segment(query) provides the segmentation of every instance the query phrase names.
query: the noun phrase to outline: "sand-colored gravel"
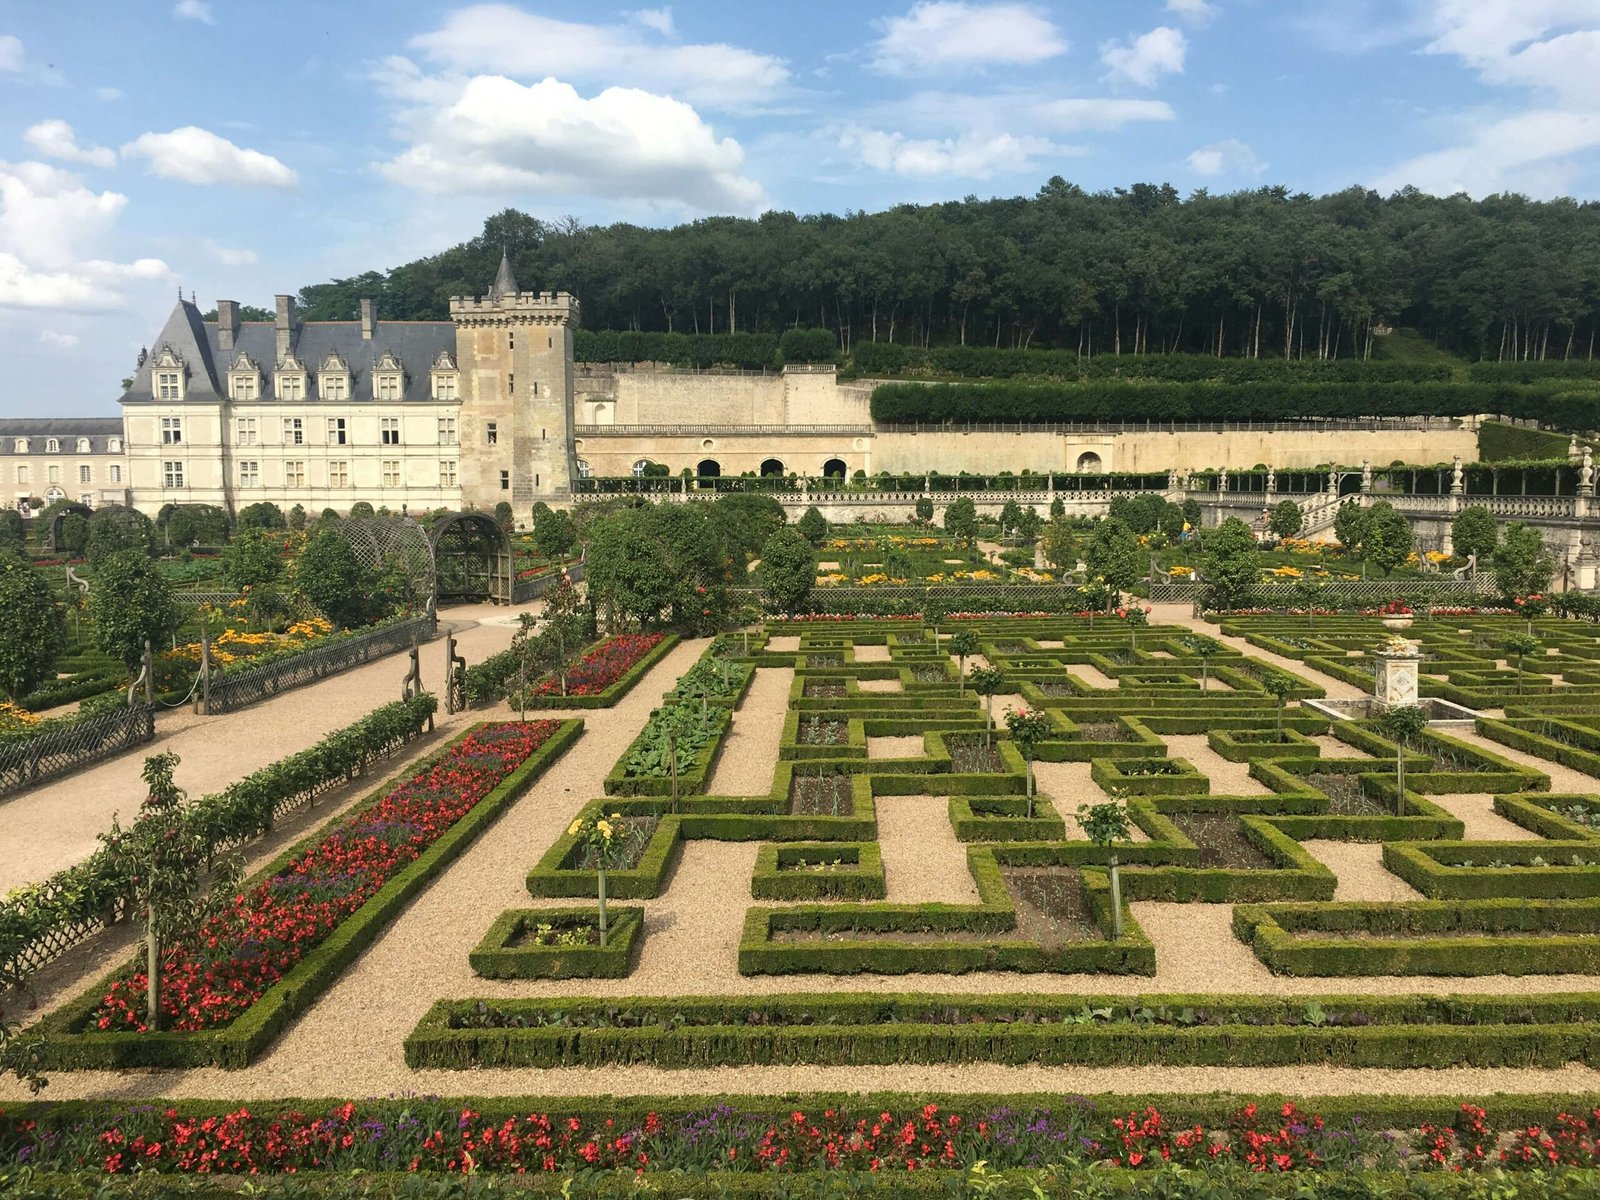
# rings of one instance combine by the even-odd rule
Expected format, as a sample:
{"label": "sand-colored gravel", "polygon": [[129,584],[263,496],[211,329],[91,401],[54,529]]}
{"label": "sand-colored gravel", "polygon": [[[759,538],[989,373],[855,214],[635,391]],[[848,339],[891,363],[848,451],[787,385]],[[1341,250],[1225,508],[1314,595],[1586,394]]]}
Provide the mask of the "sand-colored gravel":
{"label": "sand-colored gravel", "polygon": [[1310,739],[1320,750],[1320,757],[1327,759],[1371,758],[1372,756],[1365,751],[1340,740],[1330,733],[1324,734],[1308,735]]}
{"label": "sand-colored gravel", "polygon": [[1470,841],[1518,841],[1541,840],[1540,835],[1505,818],[1493,810],[1493,795],[1485,794],[1472,794],[1431,795],[1428,799],[1462,821],[1464,826],[1464,839]]}
{"label": "sand-colored gravel", "polygon": [[1581,771],[1503,744],[1480,734],[1474,730],[1466,731],[1450,730],[1449,736],[1513,762],[1540,771],[1551,778],[1551,791],[1558,793],[1600,793],[1600,779]]}
{"label": "sand-colored gravel", "polygon": [[790,653],[799,651],[800,639],[798,635],[771,636],[766,643],[766,650],[778,653]]}
{"label": "sand-colored gravel", "polygon": [[1337,880],[1334,901],[1412,901],[1424,899],[1423,895],[1382,865],[1382,845],[1315,839],[1307,839],[1301,843],[1307,852],[1335,873]]}
{"label": "sand-colored gravel", "polygon": [[922,735],[867,737],[867,756],[869,760],[911,758],[925,754],[925,743]]}
{"label": "sand-colored gravel", "polygon": [[967,864],[966,846],[957,840],[948,819],[948,799],[924,795],[883,796],[876,799],[877,820],[888,902],[897,903],[976,903],[979,897]]}
{"label": "sand-colored gravel", "polygon": [[888,645],[859,645],[854,648],[854,661],[858,663],[883,663],[891,661],[891,653]]}
{"label": "sand-colored gravel", "polygon": [[863,693],[878,694],[898,694],[904,692],[904,687],[901,681],[897,679],[880,679],[878,680],[864,680],[858,681],[858,690]]}
{"label": "sand-colored gravel", "polygon": [[1249,763],[1229,761],[1212,750],[1205,735],[1163,735],[1170,757],[1185,759],[1209,779],[1211,794],[1249,796],[1270,794],[1272,790],[1249,775]]}
{"label": "sand-colored gravel", "polygon": [[732,725],[707,788],[707,794],[722,796],[760,795],[770,791],[787,709],[788,697],[795,676],[792,668],[767,667],[758,670],[734,714]]}
{"label": "sand-colored gravel", "polygon": [[1108,689],[1120,687],[1120,680],[1111,678],[1094,666],[1084,663],[1072,663],[1067,666],[1067,672],[1086,686],[1098,689]]}

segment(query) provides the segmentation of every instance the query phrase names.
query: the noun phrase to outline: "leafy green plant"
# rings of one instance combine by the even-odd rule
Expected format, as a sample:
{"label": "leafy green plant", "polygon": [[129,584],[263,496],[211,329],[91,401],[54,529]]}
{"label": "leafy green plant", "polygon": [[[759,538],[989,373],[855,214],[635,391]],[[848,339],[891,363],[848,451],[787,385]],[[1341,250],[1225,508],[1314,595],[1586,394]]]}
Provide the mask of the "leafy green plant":
{"label": "leafy green plant", "polygon": [[1114,940],[1121,938],[1123,930],[1119,869],[1114,843],[1128,840],[1131,829],[1125,806],[1115,794],[1112,800],[1091,805],[1080,805],[1077,811],[1078,821],[1086,837],[1105,851],[1110,881]]}
{"label": "leafy green plant", "polygon": [[620,858],[624,851],[624,839],[620,813],[613,813],[608,817],[602,815],[574,820],[568,830],[578,846],[594,859],[596,864],[598,903],[598,932],[600,946],[605,947],[608,941],[608,925],[606,879],[608,869]]}
{"label": "leafy green plant", "polygon": [[978,639],[970,629],[963,629],[956,632],[949,640],[949,651],[958,658],[958,695],[964,695],[966,682],[965,667],[966,658],[975,654],[979,647]]}
{"label": "leafy green plant", "polygon": [[1009,712],[1006,717],[1006,722],[1012,741],[1017,745],[1025,760],[1027,809],[1026,815],[1031,820],[1035,815],[1035,786],[1033,764],[1037,744],[1050,736],[1056,728],[1046,714],[1040,711],[1023,709]]}
{"label": "leafy green plant", "polygon": [[975,693],[984,697],[985,725],[985,747],[991,746],[994,726],[993,713],[993,696],[1005,689],[1007,682],[1004,672],[997,667],[975,667],[970,676],[970,681]]}

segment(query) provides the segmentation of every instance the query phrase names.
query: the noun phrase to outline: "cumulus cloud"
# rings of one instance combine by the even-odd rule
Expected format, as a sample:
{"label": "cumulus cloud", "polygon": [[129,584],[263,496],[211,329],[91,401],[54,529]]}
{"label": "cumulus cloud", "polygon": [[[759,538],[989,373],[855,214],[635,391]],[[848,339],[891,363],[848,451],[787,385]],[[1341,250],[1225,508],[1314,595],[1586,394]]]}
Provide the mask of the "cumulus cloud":
{"label": "cumulus cloud", "polygon": [[1209,177],[1228,175],[1260,176],[1267,166],[1249,145],[1237,139],[1226,139],[1196,149],[1186,158],[1190,168],[1198,174]]}
{"label": "cumulus cloud", "polygon": [[531,81],[554,77],[581,83],[613,84],[622,79],[631,86],[676,97],[702,108],[737,108],[770,99],[790,81],[790,72],[782,59],[722,43],[670,44],[645,34],[665,34],[672,29],[669,9],[637,14],[634,22],[615,25],[586,24],[563,21],[499,4],[480,4],[454,11],[438,30],[415,37],[410,44],[435,64],[462,74],[496,74]]}
{"label": "cumulus cloud", "polygon": [[211,257],[221,264],[227,266],[243,266],[255,264],[259,259],[255,251],[247,249],[226,247],[209,238],[202,239],[202,244]]}
{"label": "cumulus cloud", "polygon": [[1164,10],[1197,25],[1206,25],[1220,13],[1218,7],[1206,0],[1167,0]]}
{"label": "cumulus cloud", "polygon": [[674,36],[674,28],[671,7],[663,7],[658,9],[650,9],[636,10],[630,14],[636,22],[666,37]]}
{"label": "cumulus cloud", "polygon": [[1026,66],[1063,54],[1069,45],[1044,12],[1032,5],[1017,3],[977,4],[956,0],[919,0],[906,14],[878,22],[883,34],[873,47],[872,69],[888,75],[909,75],[997,66]]}
{"label": "cumulus cloud", "polygon": [[51,329],[45,329],[40,332],[41,341],[45,344],[60,349],[71,349],[78,345],[79,339],[78,335]]}
{"label": "cumulus cloud", "polygon": [[1103,98],[1069,98],[1046,101],[1034,110],[1042,121],[1055,129],[1070,130],[1114,131],[1130,123],[1144,121],[1166,121],[1175,119],[1176,114],[1170,105],[1164,101]]}
{"label": "cumulus cloud", "polygon": [[1187,50],[1187,40],[1181,30],[1168,26],[1160,26],[1127,42],[1111,41],[1101,45],[1101,61],[1108,68],[1107,78],[1116,82],[1126,82],[1147,88],[1156,86],[1162,74],[1182,74]]}
{"label": "cumulus cloud", "polygon": [[185,126],[166,133],[147,132],[122,148],[123,156],[144,158],[152,174],[198,185],[229,184],[260,187],[291,188],[298,184],[297,173],[272,156],[255,150],[243,148],[207,130],[192,126]]}
{"label": "cumulus cloud", "polygon": [[116,163],[116,152],[106,147],[77,145],[73,128],[65,120],[53,119],[35,124],[24,132],[23,140],[44,156],[94,167],[109,168]]}
{"label": "cumulus cloud", "polygon": [[1577,169],[1570,156],[1600,147],[1600,113],[1544,109],[1525,112],[1484,125],[1462,144],[1414,157],[1386,171],[1374,185],[1388,192],[1409,185],[1438,196],[1463,192],[1477,196],[1512,190],[1538,196],[1552,196],[1568,191]]}
{"label": "cumulus cloud", "polygon": [[450,104],[418,107],[401,116],[401,130],[413,144],[379,169],[391,180],[420,190],[509,192],[675,201],[697,210],[754,213],[765,200],[761,185],[744,175],[744,151],[733,138],[719,138],[688,103],[634,88],[607,88],[591,98],[582,97],[572,85],[552,78],[529,86],[501,76],[479,76],[466,81]]}
{"label": "cumulus cloud", "polygon": [[0,36],[0,71],[11,73],[21,73],[26,65],[26,57],[22,41],[14,35],[4,34]]}
{"label": "cumulus cloud", "polygon": [[214,15],[210,5],[206,0],[179,0],[173,5],[172,14],[175,19],[193,21],[209,25],[215,23]]}
{"label": "cumulus cloud", "polygon": [[1072,148],[1057,146],[1042,138],[1001,134],[993,136],[968,133],[948,138],[914,139],[895,132],[848,126],[838,132],[840,146],[862,164],[876,170],[912,177],[950,176],[986,179],[996,174],[1012,173],[1029,169],[1040,155],[1074,153]]}
{"label": "cumulus cloud", "polygon": [[27,308],[115,308],[123,303],[122,287],[132,281],[170,278],[170,269],[158,259],[142,258],[129,263],[110,262],[93,254],[93,248],[111,230],[128,202],[119,192],[93,192],[72,172],[40,162],[0,163],[0,306]]}

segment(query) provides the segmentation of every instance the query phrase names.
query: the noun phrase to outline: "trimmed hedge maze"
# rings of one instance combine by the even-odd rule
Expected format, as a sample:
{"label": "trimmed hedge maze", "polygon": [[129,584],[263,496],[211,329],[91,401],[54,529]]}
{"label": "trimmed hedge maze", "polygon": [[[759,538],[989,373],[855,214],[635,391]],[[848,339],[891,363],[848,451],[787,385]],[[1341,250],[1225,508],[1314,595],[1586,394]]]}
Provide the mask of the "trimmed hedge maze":
{"label": "trimmed hedge maze", "polygon": [[[1156,976],[1162,955],[1129,906],[1149,902],[1232,905],[1232,935],[1271,973],[1305,978],[1600,975],[1600,796],[1553,786],[1541,763],[1600,776],[1600,716],[1584,712],[1583,696],[1600,711],[1600,642],[1593,625],[1537,621],[1552,661],[1507,666],[1496,648],[1523,620],[1449,617],[1422,628],[1426,693],[1502,710],[1466,732],[1431,727],[1398,745],[1376,721],[1334,720],[1298,702],[1326,695],[1320,677],[1371,682],[1370,654],[1385,634],[1375,618],[1230,618],[1216,636],[1186,628],[1042,615],[919,620],[858,618],[770,623],[758,633],[719,638],[684,679],[719,682],[711,699],[682,684],[665,701],[680,708],[676,761],[650,727],[627,749],[582,817],[605,817],[619,827],[621,849],[604,873],[607,896],[643,906],[644,923],[626,953],[649,952],[649,903],[665,893],[688,841],[760,842],[736,952],[743,976],[934,976],[972,972]],[[1395,1066],[1534,1065],[1592,1059],[1599,996],[1429,997],[1299,996],[1281,999],[1147,995],[1108,1000],[1014,995],[1002,981],[984,996],[822,994],[784,997],[440,1001],[406,1044],[413,1066],[704,1065],[929,1061]],[[753,676],[766,668],[794,672],[768,790],[756,795],[713,795],[718,763]],[[526,876],[536,908],[507,913],[475,957],[538,915],[592,911],[601,864],[571,832],[557,837]],[[1420,898],[1334,902],[1341,880],[1316,847],[1329,842],[1368,846],[1366,861]],[[887,797],[914,797],[943,867],[923,866],[922,847],[879,841],[878,808]],[[1082,834],[1077,808],[1110,799],[1122,805],[1132,833],[1115,847],[1121,913],[1115,912],[1107,850]],[[976,903],[905,902],[907,874],[950,867],[964,855]],[[1004,716],[1024,707],[1045,715],[1050,733],[1023,752]],[[951,639],[974,634],[964,668],[994,667],[1003,682],[980,696],[961,672]]]}

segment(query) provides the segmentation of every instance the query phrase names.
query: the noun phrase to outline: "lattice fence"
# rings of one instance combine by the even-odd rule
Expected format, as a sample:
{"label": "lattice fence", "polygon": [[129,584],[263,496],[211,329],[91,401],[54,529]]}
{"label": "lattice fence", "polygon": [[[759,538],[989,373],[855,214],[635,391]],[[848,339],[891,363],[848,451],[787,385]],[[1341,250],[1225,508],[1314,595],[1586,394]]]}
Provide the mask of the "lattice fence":
{"label": "lattice fence", "polygon": [[27,739],[0,746],[0,796],[26,789],[46,780],[68,774],[83,766],[154,740],[154,708],[142,704],[131,709],[120,709],[99,716],[78,721],[64,728],[47,730]]}
{"label": "lattice fence", "polygon": [[[544,575],[528,579],[516,580],[513,587],[513,604],[520,604],[542,596],[555,582],[559,577],[561,571],[555,570]],[[569,565],[565,570],[573,583],[583,582],[584,576],[584,564],[580,561]]]}
{"label": "lattice fence", "polygon": [[[952,612],[1072,612],[1084,608],[1084,595],[1077,586],[1052,584],[975,584],[920,587],[815,587],[806,605],[807,612],[820,613],[910,614],[923,612],[930,601]],[[734,603],[762,604],[760,589],[729,589]]]}
{"label": "lattice fence", "polygon": [[[1472,604],[1499,593],[1491,576],[1480,576],[1475,579],[1436,578],[1432,579],[1382,579],[1325,581],[1319,584],[1325,596],[1347,605],[1380,604],[1395,600],[1416,601],[1429,604]],[[1274,580],[1257,584],[1253,602],[1265,607],[1293,607],[1305,602],[1296,594],[1294,582]],[[1202,597],[1205,584],[1193,582],[1158,582],[1150,584],[1150,598],[1153,603],[1190,603]]]}
{"label": "lattice fence", "polygon": [[423,615],[267,665],[226,675],[212,681],[209,691],[208,714],[213,715],[234,711],[397,651],[409,649],[413,644],[433,639],[436,632],[436,615],[431,611]]}
{"label": "lattice fence", "polygon": [[172,594],[174,599],[181,603],[190,604],[198,607],[208,605],[219,608],[223,608],[236,601],[244,598],[244,594],[240,592],[206,591],[177,591]]}

